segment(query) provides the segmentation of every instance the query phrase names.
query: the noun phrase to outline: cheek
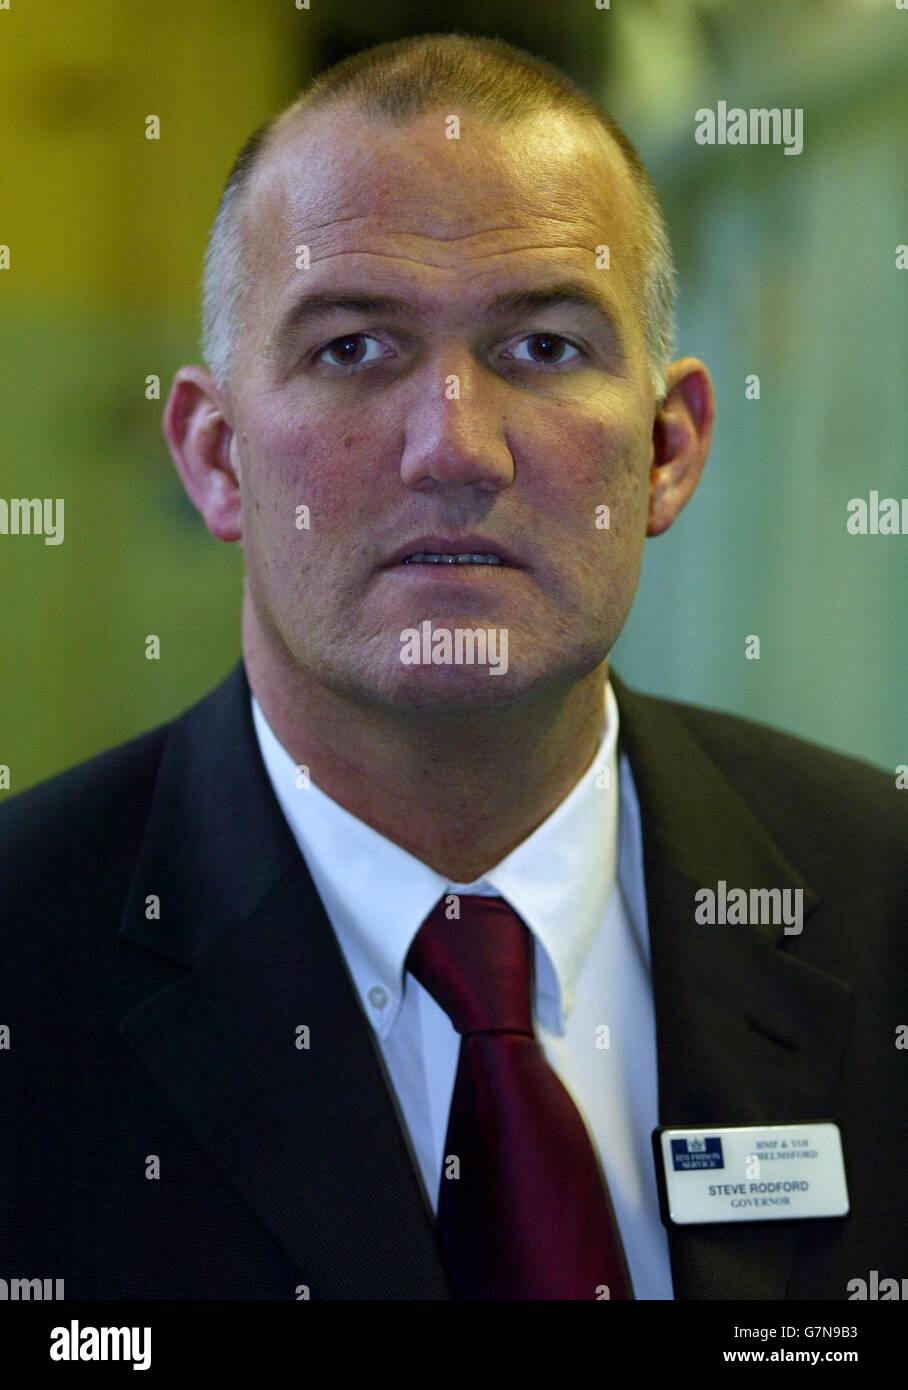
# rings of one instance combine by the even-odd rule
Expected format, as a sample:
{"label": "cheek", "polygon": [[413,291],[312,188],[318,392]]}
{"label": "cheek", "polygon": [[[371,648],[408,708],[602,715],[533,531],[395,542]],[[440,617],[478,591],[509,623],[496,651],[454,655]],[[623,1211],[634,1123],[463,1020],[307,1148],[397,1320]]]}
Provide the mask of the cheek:
{"label": "cheek", "polygon": [[247,429],[248,470],[257,526],[263,527],[278,543],[288,521],[298,537],[297,508],[307,507],[309,528],[301,533],[313,540],[319,535],[336,532],[341,517],[356,511],[358,496],[365,506],[370,492],[364,485],[362,457],[368,446],[368,435],[339,422],[336,428],[320,411],[316,429],[310,419],[276,415],[254,421]]}
{"label": "cheek", "polygon": [[532,469],[534,506],[567,530],[573,531],[580,544],[585,536],[596,548],[605,536],[614,541],[635,535],[643,524],[648,488],[647,475],[648,443],[637,423],[617,417],[605,418],[601,411],[594,417],[565,407],[552,413],[532,451]]}

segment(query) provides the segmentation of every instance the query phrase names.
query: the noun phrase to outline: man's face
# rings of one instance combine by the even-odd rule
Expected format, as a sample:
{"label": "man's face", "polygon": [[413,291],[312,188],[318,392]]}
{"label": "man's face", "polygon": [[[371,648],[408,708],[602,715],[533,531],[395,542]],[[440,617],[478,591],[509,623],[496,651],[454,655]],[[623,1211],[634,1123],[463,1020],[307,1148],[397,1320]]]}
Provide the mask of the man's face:
{"label": "man's face", "polygon": [[[252,281],[227,396],[232,458],[242,479],[242,542],[256,622],[265,639],[316,682],[350,697],[400,708],[473,709],[569,688],[602,663],[625,622],[637,585],[646,521],[655,404],[644,347],[636,268],[635,209],[631,183],[616,151],[582,126],[554,114],[503,127],[463,118],[459,139],[447,139],[443,110],[393,128],[340,109],[317,112],[282,137],[253,186],[244,234]],[[507,629],[507,671],[492,678],[487,665],[404,665],[401,634],[428,621],[437,629]],[[406,551],[505,551],[506,564],[393,563],[402,548]],[[569,283],[602,306],[507,304],[504,297],[539,293]],[[299,301],[315,296],[389,299],[394,305],[328,308],[290,322]],[[597,268],[597,248],[609,247],[610,268]],[[308,247],[309,269],[297,268],[298,247]]]}

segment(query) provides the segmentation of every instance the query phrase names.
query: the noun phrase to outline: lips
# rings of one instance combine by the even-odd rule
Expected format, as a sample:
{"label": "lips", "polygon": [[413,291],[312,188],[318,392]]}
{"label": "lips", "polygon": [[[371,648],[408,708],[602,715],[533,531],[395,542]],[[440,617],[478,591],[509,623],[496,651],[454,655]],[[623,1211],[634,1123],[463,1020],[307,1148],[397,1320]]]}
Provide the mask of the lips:
{"label": "lips", "polygon": [[469,555],[497,557],[501,566],[523,568],[522,561],[508,548],[488,537],[471,533],[459,536],[423,535],[416,536],[399,546],[384,563],[382,568],[391,568],[404,563],[415,556],[435,555],[440,556],[456,556]]}

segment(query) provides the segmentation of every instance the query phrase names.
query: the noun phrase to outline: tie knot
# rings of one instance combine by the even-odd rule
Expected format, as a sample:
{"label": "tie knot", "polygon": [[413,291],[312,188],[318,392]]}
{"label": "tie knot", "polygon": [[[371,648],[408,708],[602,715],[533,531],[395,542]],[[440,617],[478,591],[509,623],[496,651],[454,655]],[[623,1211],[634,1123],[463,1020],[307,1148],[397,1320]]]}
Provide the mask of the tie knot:
{"label": "tie knot", "polygon": [[503,1030],[533,1035],[530,1001],[531,936],[523,921],[504,899],[472,895],[459,896],[460,918],[448,918],[443,897],[425,920],[414,940],[407,958],[407,967],[447,1014],[459,1034]]}

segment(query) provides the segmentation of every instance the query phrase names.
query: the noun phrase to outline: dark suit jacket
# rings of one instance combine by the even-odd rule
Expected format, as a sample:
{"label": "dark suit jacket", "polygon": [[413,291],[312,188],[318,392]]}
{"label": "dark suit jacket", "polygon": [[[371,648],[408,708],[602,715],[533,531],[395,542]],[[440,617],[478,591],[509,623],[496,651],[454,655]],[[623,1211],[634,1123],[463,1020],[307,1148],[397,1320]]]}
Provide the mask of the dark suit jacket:
{"label": "dark suit jacket", "polygon": [[[0,809],[0,1020],[11,1027],[10,1050],[0,1052],[0,1276],[64,1279],[67,1298],[294,1299],[301,1284],[319,1299],[446,1299],[451,1292],[381,1057],[310,875],[273,795],[255,741],[243,666],[180,718],[7,801]],[[660,1123],[683,1125],[837,1119],[843,1130],[851,1203],[848,1218],[672,1229],[669,1244],[678,1299],[846,1299],[849,1278],[908,1276],[908,1055],[895,1049],[896,1027],[908,1021],[908,796],[880,771],[739,719],[634,693],[612,676],[641,807],[657,1033]],[[781,926],[703,926],[694,922],[694,893],[723,879],[732,887],[802,888],[804,932],[785,936]],[[310,1028],[310,1048],[295,1046],[300,1023]],[[146,916],[150,895],[160,899],[160,920]]]}

